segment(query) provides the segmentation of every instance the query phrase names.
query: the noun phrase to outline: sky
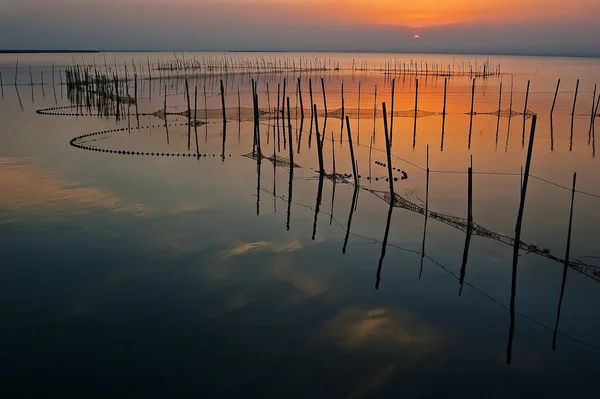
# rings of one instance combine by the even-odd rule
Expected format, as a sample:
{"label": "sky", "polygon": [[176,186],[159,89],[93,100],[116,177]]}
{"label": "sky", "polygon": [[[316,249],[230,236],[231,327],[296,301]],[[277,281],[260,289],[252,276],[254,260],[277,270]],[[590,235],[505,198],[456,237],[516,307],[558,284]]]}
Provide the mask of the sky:
{"label": "sky", "polygon": [[329,51],[420,52],[504,54],[535,54],[600,56],[600,0],[287,0],[0,0],[0,49],[90,49],[110,51],[145,50],[256,50]]}

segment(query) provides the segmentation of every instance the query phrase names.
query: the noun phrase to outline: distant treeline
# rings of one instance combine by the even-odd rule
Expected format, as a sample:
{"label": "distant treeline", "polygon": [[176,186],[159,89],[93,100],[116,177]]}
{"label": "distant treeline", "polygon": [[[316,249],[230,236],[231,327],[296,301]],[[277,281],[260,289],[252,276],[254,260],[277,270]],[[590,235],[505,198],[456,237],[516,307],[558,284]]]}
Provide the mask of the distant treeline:
{"label": "distant treeline", "polygon": [[69,53],[99,53],[99,51],[93,50],[0,50],[0,54],[46,54]]}

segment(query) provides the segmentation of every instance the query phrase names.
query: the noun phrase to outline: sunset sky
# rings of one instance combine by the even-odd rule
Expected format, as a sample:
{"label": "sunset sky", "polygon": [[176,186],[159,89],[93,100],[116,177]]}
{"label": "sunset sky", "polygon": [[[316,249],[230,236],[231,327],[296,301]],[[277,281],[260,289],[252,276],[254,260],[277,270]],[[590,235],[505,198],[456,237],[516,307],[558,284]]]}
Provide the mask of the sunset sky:
{"label": "sunset sky", "polygon": [[150,50],[302,50],[468,52],[600,55],[600,0],[515,0],[493,1],[469,0],[160,0],[0,0],[0,49],[50,49],[77,48],[111,50],[145,49]]}

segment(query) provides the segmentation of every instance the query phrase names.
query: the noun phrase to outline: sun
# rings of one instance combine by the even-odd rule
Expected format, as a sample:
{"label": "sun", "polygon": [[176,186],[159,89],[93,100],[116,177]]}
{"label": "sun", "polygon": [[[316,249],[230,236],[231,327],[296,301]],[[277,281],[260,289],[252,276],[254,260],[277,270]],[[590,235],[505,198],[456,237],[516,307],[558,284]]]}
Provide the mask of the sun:
{"label": "sun", "polygon": [[419,34],[415,34],[413,38],[415,39],[419,39],[420,37],[420,35]]}

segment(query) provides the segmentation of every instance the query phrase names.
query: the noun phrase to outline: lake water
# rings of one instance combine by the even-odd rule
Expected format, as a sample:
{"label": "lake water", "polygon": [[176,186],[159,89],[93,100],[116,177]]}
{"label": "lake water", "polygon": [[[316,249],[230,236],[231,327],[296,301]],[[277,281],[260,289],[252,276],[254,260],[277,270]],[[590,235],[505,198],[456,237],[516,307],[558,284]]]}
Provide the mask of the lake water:
{"label": "lake water", "polygon": [[[305,397],[573,397],[598,395],[596,378],[600,369],[600,249],[600,177],[592,118],[600,58],[491,57],[492,67],[501,64],[501,76],[476,77],[474,98],[470,74],[455,74],[446,80],[447,109],[443,116],[445,77],[434,73],[403,73],[402,63],[437,64],[455,71],[481,67],[488,57],[404,54],[163,54],[20,55],[15,87],[15,55],[0,55],[3,84],[0,105],[0,376],[2,396],[108,396]],[[123,74],[125,62],[131,75],[136,63],[138,103],[100,117],[96,108],[77,107],[64,82],[64,67],[75,62]],[[191,71],[157,72],[158,61],[216,59],[226,56],[231,62],[282,59],[339,61],[340,70],[230,73],[199,76]],[[513,269],[513,246],[532,121],[537,120],[524,209],[518,265]],[[391,151],[396,206],[391,209],[382,102],[386,102],[390,127],[393,78],[394,110]],[[260,112],[259,133],[263,159],[253,156],[252,78],[256,80]],[[309,81],[312,87],[327,176],[319,180],[318,139],[310,107]],[[346,123],[342,124],[342,103],[349,120],[360,181],[355,189]],[[285,77],[290,105],[284,124],[276,110],[278,84],[282,92]],[[187,128],[185,74],[188,78],[191,108],[200,126]],[[468,168],[472,165],[472,230],[468,228]],[[567,249],[574,172],[577,176],[569,255]],[[224,82],[227,125],[222,124],[220,80]],[[378,71],[387,59],[393,63],[389,74]],[[552,119],[550,113],[559,77],[560,86]],[[322,86],[326,93],[328,117],[325,121]],[[302,93],[304,120],[299,103],[298,77]],[[351,67],[366,61],[369,71]],[[295,167],[290,167],[290,136]],[[415,119],[416,78],[419,94]],[[346,177],[330,179],[333,170]],[[155,75],[148,80],[148,61]]]}

